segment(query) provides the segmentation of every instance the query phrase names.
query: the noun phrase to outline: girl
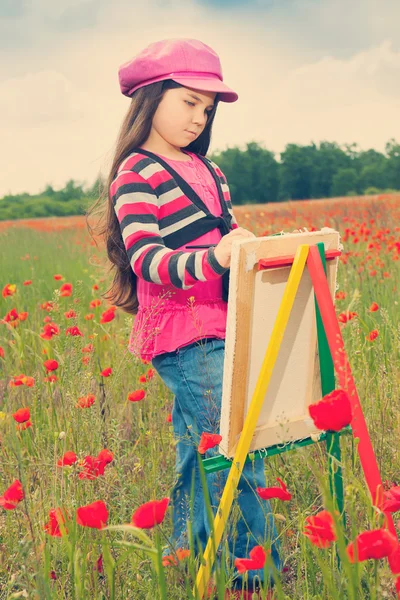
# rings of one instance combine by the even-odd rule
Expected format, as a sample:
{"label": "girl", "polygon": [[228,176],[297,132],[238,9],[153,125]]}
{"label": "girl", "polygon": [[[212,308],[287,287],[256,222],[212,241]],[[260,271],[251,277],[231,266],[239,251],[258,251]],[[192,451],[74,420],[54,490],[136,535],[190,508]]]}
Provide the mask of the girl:
{"label": "girl", "polygon": [[[108,299],[125,311],[136,316],[129,343],[130,351],[145,360],[150,361],[166,385],[174,394],[172,421],[176,444],[176,481],[171,496],[173,515],[173,533],[164,555],[192,546],[197,554],[205,548],[210,532],[197,460],[201,433],[219,433],[227,310],[227,299],[222,282],[229,272],[232,241],[254,237],[251,232],[239,227],[234,216],[226,178],[217,165],[205,157],[210,143],[212,126],[219,102],[235,102],[239,96],[224,84],[219,57],[210,47],[195,39],[169,39],[151,44],[133,59],[119,67],[120,91],[132,100],[121,128],[106,189],[109,198],[107,219],[104,230],[109,258],[115,267],[115,275]],[[231,512],[227,528],[230,559],[247,558],[253,547],[271,539],[271,554],[276,567],[280,571],[279,542],[269,503],[261,500],[254,489],[266,486],[263,460],[245,464],[238,488],[238,502]],[[207,475],[208,494],[215,514],[228,474],[228,470]],[[257,580],[264,581],[264,569],[249,570],[249,589],[254,590]],[[242,587],[242,576],[238,574],[233,584],[234,588]],[[207,246],[201,250],[186,250],[191,244]],[[206,457],[219,453],[215,447],[206,451]]]}

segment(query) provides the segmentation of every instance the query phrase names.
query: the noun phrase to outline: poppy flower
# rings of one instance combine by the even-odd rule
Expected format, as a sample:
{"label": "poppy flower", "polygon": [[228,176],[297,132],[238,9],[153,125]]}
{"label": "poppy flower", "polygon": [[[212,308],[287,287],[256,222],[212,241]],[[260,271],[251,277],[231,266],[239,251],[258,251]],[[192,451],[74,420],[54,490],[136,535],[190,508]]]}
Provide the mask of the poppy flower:
{"label": "poppy flower", "polygon": [[145,396],[146,394],[145,390],[141,389],[140,389],[129,393],[127,398],[128,400],[129,401],[134,402],[142,400]]}
{"label": "poppy flower", "polygon": [[177,562],[182,560],[190,555],[190,549],[177,548],[176,553],[176,558],[175,555],[167,555],[163,557],[162,558],[162,565],[164,566],[175,565],[179,563]]}
{"label": "poppy flower", "polygon": [[222,436],[218,434],[207,433],[203,432],[201,436],[200,441],[198,447],[198,452],[203,455],[207,450],[212,448],[218,445],[222,441]]}
{"label": "poppy flower", "polygon": [[374,559],[376,560],[390,556],[397,548],[398,544],[397,536],[396,537],[386,529],[382,528],[363,532],[357,536],[355,541],[351,542],[347,547],[346,551],[351,563],[364,561],[370,559]]}
{"label": "poppy flower", "polygon": [[87,527],[93,528],[102,529],[106,526],[109,514],[106,506],[104,502],[100,500],[84,506],[78,508],[76,512],[76,522],[81,525]]}
{"label": "poppy flower", "polygon": [[249,559],[241,558],[235,558],[234,564],[240,574],[248,570],[259,569],[263,569],[266,559],[267,553],[261,545],[253,547],[249,554],[250,558]]}
{"label": "poppy flower", "polygon": [[309,405],[308,410],[314,424],[318,429],[326,431],[339,431],[344,427],[350,424],[352,417],[352,413],[350,401],[346,392],[341,389],[337,389],[324,396],[319,402]]}
{"label": "poppy flower", "polygon": [[16,411],[16,412],[12,414],[13,418],[19,423],[23,423],[29,420],[30,418],[30,409],[28,408],[21,408]]}
{"label": "poppy flower", "polygon": [[53,359],[48,359],[43,363],[45,367],[49,372],[53,371],[57,369],[59,365],[57,361]]}
{"label": "poppy flower", "polygon": [[56,274],[52,276],[54,277],[53,278],[56,280],[60,280],[64,277],[60,274]]}
{"label": "poppy flower", "polygon": [[169,498],[167,497],[159,501],[156,500],[147,502],[142,505],[133,513],[131,523],[133,526],[144,529],[148,529],[153,528],[156,524],[160,524],[164,519],[169,502]]}
{"label": "poppy flower", "polygon": [[95,308],[101,305],[101,300],[99,299],[94,299],[90,302],[89,307],[91,308]]}
{"label": "poppy flower", "polygon": [[77,326],[73,326],[66,329],[66,335],[77,336],[81,336],[85,335],[81,332]]}
{"label": "poppy flower", "polygon": [[366,337],[369,341],[373,341],[374,340],[378,337],[379,333],[378,330],[374,329],[376,330],[372,330]]}
{"label": "poppy flower", "polygon": [[400,486],[395,486],[389,490],[384,493],[385,500],[383,504],[382,510],[386,512],[392,512],[390,513],[396,512],[400,510]]}
{"label": "poppy flower", "polygon": [[72,291],[73,287],[71,283],[63,283],[60,289],[60,296],[62,297],[67,297],[72,295]]}
{"label": "poppy flower", "polygon": [[110,367],[107,368],[101,371],[101,376],[105,377],[109,377],[112,373],[112,368]]}
{"label": "poppy flower", "polygon": [[378,310],[379,309],[379,305],[375,302],[372,302],[372,303],[369,308],[370,313],[371,312],[374,312]]}
{"label": "poppy flower", "polygon": [[346,312],[340,313],[338,316],[338,318],[339,322],[344,323],[346,323],[354,318],[358,316],[359,315],[355,312],[347,311]]}
{"label": "poppy flower", "polygon": [[101,316],[100,323],[107,323],[111,321],[115,318],[115,311],[112,309],[107,309],[107,310],[103,312]]}
{"label": "poppy flower", "polygon": [[58,460],[57,465],[59,467],[67,466],[71,466],[73,464],[77,461],[77,455],[72,451],[69,451],[65,452],[62,458]]}
{"label": "poppy flower", "polygon": [[4,299],[5,298],[8,296],[13,296],[16,292],[16,284],[6,284],[2,291],[2,295]]}
{"label": "poppy flower", "polygon": [[[60,524],[65,524],[65,518],[60,508],[55,509],[51,509],[49,512],[49,521],[42,528],[50,535],[54,537],[61,537],[62,535],[60,528]],[[66,534],[68,531],[66,528]]]}
{"label": "poppy flower", "polygon": [[0,506],[7,510],[11,510],[15,508],[20,501],[25,497],[21,482],[19,480],[15,480],[11,485],[4,493],[0,498]]}
{"label": "poppy flower", "polygon": [[104,475],[105,468],[113,459],[113,454],[108,450],[102,450],[96,457],[89,455],[84,458],[82,466],[85,468],[79,475],[79,479],[88,479],[92,480],[96,478],[100,475]]}
{"label": "poppy flower", "polygon": [[89,343],[88,345],[82,348],[82,353],[88,353],[93,352],[94,348],[93,344]]}
{"label": "poppy flower", "polygon": [[107,464],[111,463],[113,461],[114,457],[113,453],[109,450],[108,449],[104,449],[99,452],[97,457],[99,461],[101,461]]}
{"label": "poppy flower", "polygon": [[3,347],[0,346],[0,356],[1,358],[5,358],[5,355]]}
{"label": "poppy flower", "polygon": [[264,500],[276,498],[285,501],[289,501],[292,497],[291,493],[287,491],[287,488],[284,482],[279,478],[276,479],[280,484],[280,486],[275,486],[264,488],[257,487],[256,490],[259,496]]}
{"label": "poppy flower", "polygon": [[60,331],[58,327],[55,323],[51,322],[43,326],[43,332],[39,334],[41,338],[46,340],[50,340],[55,335],[59,335]]}
{"label": "poppy flower", "polygon": [[166,418],[166,421],[170,423],[172,422],[172,413],[169,413]]}
{"label": "poppy flower", "polygon": [[88,408],[94,404],[95,400],[95,396],[91,394],[87,394],[89,395],[78,398],[78,401],[75,407],[84,408]]}
{"label": "poppy flower", "polygon": [[78,317],[77,316],[77,314],[74,310],[71,310],[64,312],[64,316],[69,319]]}
{"label": "poppy flower", "polygon": [[334,521],[331,513],[325,510],[323,510],[313,516],[307,516],[304,535],[308,537],[312,543],[320,548],[326,548],[330,546],[332,542],[336,540],[337,537],[334,531]]}

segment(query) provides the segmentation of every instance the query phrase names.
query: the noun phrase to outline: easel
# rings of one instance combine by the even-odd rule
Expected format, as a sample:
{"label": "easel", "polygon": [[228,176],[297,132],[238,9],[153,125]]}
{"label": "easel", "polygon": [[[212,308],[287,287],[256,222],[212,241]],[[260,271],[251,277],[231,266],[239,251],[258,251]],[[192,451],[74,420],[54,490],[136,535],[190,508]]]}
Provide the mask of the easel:
{"label": "easel", "polygon": [[[269,268],[292,265],[281,303],[240,437],[233,460],[228,460],[223,455],[202,460],[206,473],[231,467],[213,524],[214,540],[210,536],[204,552],[204,560],[198,572],[193,593],[197,592],[202,600],[207,586],[216,554],[229,514],[244,465],[250,459],[248,455],[252,439],[275,364],[305,266],[307,264],[315,295],[318,343],[322,390],[323,396],[335,388],[334,370],[336,371],[339,387],[347,391],[352,407],[352,421],[350,426],[337,433],[329,432],[322,433],[317,442],[326,441],[329,465],[329,482],[332,495],[342,516],[344,507],[342,472],[339,466],[335,472],[334,461],[340,461],[340,434],[349,433],[359,440],[357,448],[363,470],[373,503],[377,503],[379,495],[383,492],[382,481],[349,363],[345,351],[342,337],[326,275],[326,260],[338,257],[338,251],[325,252],[323,242],[312,246],[300,244],[294,256],[285,256],[272,259],[259,261],[259,268]],[[315,443],[312,438],[292,442],[283,448],[278,445],[253,452],[255,458],[263,458],[289,450]],[[386,521],[390,532],[397,536],[391,513],[385,513]]]}

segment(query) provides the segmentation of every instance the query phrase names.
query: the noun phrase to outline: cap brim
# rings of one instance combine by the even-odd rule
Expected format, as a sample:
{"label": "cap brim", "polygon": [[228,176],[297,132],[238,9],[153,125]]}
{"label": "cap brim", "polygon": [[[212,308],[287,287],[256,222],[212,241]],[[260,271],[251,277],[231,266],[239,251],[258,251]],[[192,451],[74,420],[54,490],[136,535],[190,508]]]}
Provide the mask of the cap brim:
{"label": "cap brim", "polygon": [[176,78],[172,77],[170,78],[174,81],[186,87],[192,88],[201,91],[217,92],[219,95],[219,101],[230,103],[238,100],[238,95],[221,81],[217,79],[204,79],[191,77],[185,78],[180,76]]}

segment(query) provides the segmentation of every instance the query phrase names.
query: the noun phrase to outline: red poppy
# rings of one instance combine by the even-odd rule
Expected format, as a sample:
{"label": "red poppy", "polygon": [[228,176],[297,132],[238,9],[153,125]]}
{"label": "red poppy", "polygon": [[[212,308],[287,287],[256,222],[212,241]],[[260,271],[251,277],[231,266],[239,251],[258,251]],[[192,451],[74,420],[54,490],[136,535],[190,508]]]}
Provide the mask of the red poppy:
{"label": "red poppy", "polygon": [[344,427],[350,424],[352,417],[352,413],[350,401],[346,392],[341,389],[337,389],[324,396],[319,402],[309,405],[308,409],[311,417],[316,427],[321,430],[339,431]]}
{"label": "red poppy", "polygon": [[56,274],[52,277],[56,280],[60,280],[64,277],[60,274]]}
{"label": "red poppy", "polygon": [[64,312],[64,316],[69,319],[78,317],[77,316],[77,314],[74,310],[71,310]]}
{"label": "red poppy", "polygon": [[63,283],[60,289],[60,296],[62,297],[67,297],[72,295],[72,291],[73,287],[71,283]]}
{"label": "red poppy", "polygon": [[[50,535],[54,537],[61,537],[62,535],[60,528],[60,524],[65,524],[65,518],[60,508],[55,509],[51,509],[49,512],[49,521],[44,525],[43,529]],[[68,533],[68,529],[66,529],[66,533]]]}
{"label": "red poppy", "polygon": [[379,305],[375,302],[372,302],[372,303],[369,308],[369,311],[374,312],[378,310],[379,309]]}
{"label": "red poppy", "polygon": [[66,335],[77,336],[81,336],[85,335],[81,332],[77,326],[73,326],[66,329]]}
{"label": "red poppy", "polygon": [[176,558],[175,555],[167,555],[163,557],[162,558],[162,565],[164,566],[175,565],[179,563],[177,562],[182,560],[190,555],[190,549],[177,548],[176,553]]}
{"label": "red poppy", "polygon": [[109,377],[112,373],[112,369],[113,368],[109,367],[103,370],[102,370],[100,374],[104,377]]}
{"label": "red poppy", "polygon": [[394,486],[389,490],[384,493],[385,499],[382,509],[383,511],[392,512],[390,513],[396,512],[400,510],[400,486]]}
{"label": "red poppy", "polygon": [[89,394],[86,396],[78,398],[78,401],[75,407],[84,408],[88,408],[94,404],[95,400],[95,396],[91,394]]}
{"label": "red poppy", "polygon": [[57,369],[59,365],[57,361],[53,359],[48,359],[43,363],[45,367],[49,372],[53,371]]}
{"label": "red poppy", "polygon": [[129,393],[127,398],[128,400],[129,401],[134,402],[142,400],[145,396],[146,394],[145,390],[141,389],[134,391]]}
{"label": "red poppy", "polygon": [[72,451],[69,451],[65,452],[62,458],[58,460],[57,465],[59,467],[67,466],[71,466],[73,464],[77,461],[77,455]]}
{"label": "red poppy", "polygon": [[200,441],[198,447],[198,452],[203,455],[207,450],[212,448],[218,445],[222,441],[222,436],[218,434],[208,433],[203,432],[201,436]]}
{"label": "red poppy", "polygon": [[13,418],[19,423],[23,423],[29,420],[30,418],[30,409],[28,408],[21,408],[16,411],[16,412],[12,414]]}
{"label": "red poppy", "polygon": [[374,329],[376,330],[372,330],[366,337],[369,341],[373,341],[374,340],[378,337],[379,333],[378,330]]}
{"label": "red poppy", "polygon": [[5,355],[3,347],[0,346],[0,356],[1,358],[5,358]]}
{"label": "red poppy", "polygon": [[105,449],[99,453],[97,457],[89,455],[84,458],[82,466],[85,468],[79,475],[79,479],[88,479],[92,480],[96,478],[100,475],[104,475],[104,471],[106,466],[113,460],[113,454],[109,450]]}
{"label": "red poppy", "polygon": [[111,309],[107,309],[107,310],[103,312],[101,316],[100,323],[107,323],[111,321],[115,318],[115,310]]}
{"label": "red poppy", "polygon": [[13,296],[16,292],[16,284],[6,284],[3,289],[2,291],[2,295],[5,299],[8,296]]}
{"label": "red poppy", "polygon": [[0,506],[7,510],[11,510],[15,508],[19,502],[23,500],[25,496],[24,493],[21,482],[19,480],[15,480],[12,484],[4,493],[0,498]]}
{"label": "red poppy", "polygon": [[347,547],[347,553],[351,563],[360,562],[370,559],[381,559],[389,556],[397,549],[398,543],[397,537],[396,537],[386,529],[382,528],[364,532],[358,535],[355,541],[350,543]]}
{"label": "red poppy", "polygon": [[354,318],[358,316],[359,315],[355,312],[345,311],[347,312],[341,313],[338,316],[338,318],[339,322],[344,323],[346,323]]}
{"label": "red poppy", "polygon": [[100,500],[101,501],[96,501],[88,505],[83,506],[77,509],[76,514],[76,522],[81,525],[92,528],[102,529],[106,526],[109,514],[106,506],[104,502]]}
{"label": "red poppy", "polygon": [[284,482],[279,478],[276,479],[280,483],[280,487],[276,486],[269,487],[267,488],[263,488],[257,487],[256,490],[259,496],[264,500],[276,498],[285,501],[289,501],[292,497],[291,493],[287,491],[287,488]]}
{"label": "red poppy", "polygon": [[330,546],[332,542],[338,539],[334,531],[334,521],[331,513],[325,510],[323,510],[313,516],[307,516],[304,535],[308,537],[312,543],[320,548],[326,548]]}
{"label": "red poppy", "polygon": [[99,461],[101,461],[107,464],[111,463],[113,461],[114,457],[113,453],[109,450],[108,449],[104,449],[100,451],[97,457]]}
{"label": "red poppy", "polygon": [[263,569],[266,559],[267,553],[261,545],[253,547],[249,554],[250,558],[249,559],[241,558],[236,558],[234,562],[235,567],[237,568],[238,572],[242,573],[249,570],[258,569]]}
{"label": "red poppy", "polygon": [[156,524],[160,524],[164,519],[169,502],[169,498],[167,497],[159,501],[151,501],[143,504],[133,513],[131,523],[133,526],[144,529],[148,529],[153,528]]}
{"label": "red poppy", "polygon": [[89,343],[88,345],[82,348],[82,353],[89,353],[93,351],[94,349],[94,348],[93,344]]}
{"label": "red poppy", "polygon": [[59,328],[55,323],[51,322],[43,326],[43,332],[39,334],[41,338],[47,340],[51,340],[54,335],[58,335],[60,332]]}
{"label": "red poppy", "polygon": [[169,413],[166,418],[166,421],[170,423],[172,422],[172,415],[173,414]]}

